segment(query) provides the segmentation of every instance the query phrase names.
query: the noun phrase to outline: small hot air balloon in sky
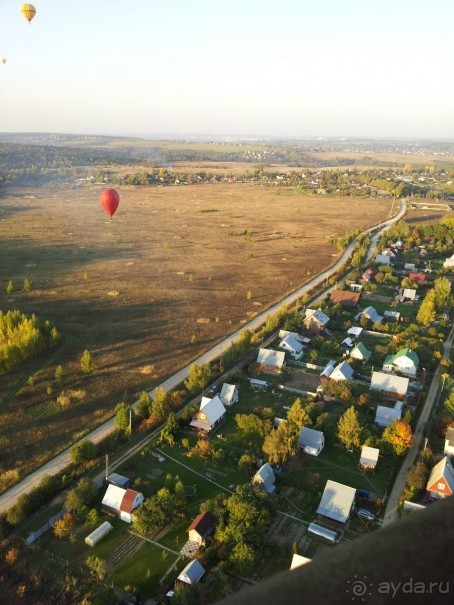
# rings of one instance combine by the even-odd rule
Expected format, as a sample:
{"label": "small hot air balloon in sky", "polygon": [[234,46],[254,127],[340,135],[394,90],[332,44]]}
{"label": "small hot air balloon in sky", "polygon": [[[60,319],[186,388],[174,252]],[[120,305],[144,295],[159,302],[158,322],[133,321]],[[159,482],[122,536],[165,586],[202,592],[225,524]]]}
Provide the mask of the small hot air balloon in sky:
{"label": "small hot air balloon in sky", "polygon": [[104,210],[111,220],[117,209],[119,205],[120,197],[116,190],[112,189],[107,189],[102,192],[100,198],[100,202]]}
{"label": "small hot air balloon in sky", "polygon": [[2,58],[2,60],[1,60],[3,64],[6,64],[7,60],[6,58]]}
{"label": "small hot air balloon in sky", "polygon": [[35,16],[36,15],[36,11],[35,7],[31,4],[23,4],[20,9],[22,14],[27,20],[30,23]]}

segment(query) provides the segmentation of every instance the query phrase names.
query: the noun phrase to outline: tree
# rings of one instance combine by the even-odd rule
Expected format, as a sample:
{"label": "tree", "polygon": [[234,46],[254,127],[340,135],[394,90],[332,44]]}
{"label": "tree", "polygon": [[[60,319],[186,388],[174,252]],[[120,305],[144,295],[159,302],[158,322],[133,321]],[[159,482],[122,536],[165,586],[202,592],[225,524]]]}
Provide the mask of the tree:
{"label": "tree", "polygon": [[83,353],[80,360],[80,365],[82,372],[86,373],[87,374],[92,372],[93,370],[93,363],[91,353],[86,349]]}
{"label": "tree", "polygon": [[145,501],[144,506],[135,512],[133,524],[136,530],[140,533],[154,533],[166,527],[173,519],[176,503],[176,497],[166,488],[161,488],[156,495],[149,498]]}
{"label": "tree", "polygon": [[262,449],[268,456],[270,464],[285,463],[289,457],[293,456],[297,450],[296,442],[297,440],[297,436],[287,422],[284,422],[279,425],[277,429],[268,434],[265,439]]}
{"label": "tree", "polygon": [[149,417],[151,408],[152,400],[148,392],[142,391],[140,395],[138,403],[136,407],[136,412],[139,417],[144,419]]}
{"label": "tree", "polygon": [[299,432],[302,426],[311,426],[312,422],[310,417],[306,410],[303,407],[300,398],[297,398],[287,413],[287,419],[290,424],[294,427],[295,432]]}
{"label": "tree", "polygon": [[12,280],[10,280],[7,285],[5,289],[5,292],[9,295],[11,295],[14,291],[14,285]]}
{"label": "tree", "polygon": [[129,428],[130,420],[130,411],[132,414],[132,411],[126,402],[120,402],[115,408],[115,424],[118,430],[126,432]]}
{"label": "tree", "polygon": [[408,423],[402,420],[396,420],[384,430],[382,438],[384,442],[390,444],[392,451],[398,456],[403,455],[412,444],[413,437],[411,427]]}
{"label": "tree", "polygon": [[62,387],[64,383],[64,371],[62,365],[58,365],[56,368],[55,373],[55,379],[57,383],[60,387]]}
{"label": "tree", "polygon": [[435,298],[435,294],[434,290],[429,290],[422,303],[418,311],[416,319],[418,323],[427,326],[431,324],[435,321],[436,315]]}
{"label": "tree", "polygon": [[449,279],[443,276],[441,276],[435,280],[434,285],[434,301],[437,308],[439,309],[446,305],[448,305],[451,297],[451,283]]}
{"label": "tree", "polygon": [[151,417],[155,420],[159,422],[163,420],[167,415],[169,409],[168,402],[168,394],[162,387],[157,387],[154,392],[153,397],[153,401],[151,407]]}
{"label": "tree", "polygon": [[175,438],[178,433],[178,422],[174,413],[172,411],[168,417],[166,424],[161,432],[161,439],[167,442],[172,447],[175,443]]}
{"label": "tree", "polygon": [[71,449],[71,457],[72,461],[76,464],[94,459],[97,455],[97,446],[92,442],[89,439],[85,438],[80,443],[76,443]]}
{"label": "tree", "polygon": [[252,296],[252,292],[250,290],[248,291],[246,296],[247,300],[251,300]]}
{"label": "tree", "polygon": [[74,515],[70,513],[66,513],[63,517],[54,524],[53,529],[54,535],[60,539],[65,538],[69,538],[74,532],[76,524]]}
{"label": "tree", "polygon": [[255,559],[254,550],[250,546],[243,542],[238,542],[234,547],[229,557],[229,562],[234,572],[241,575],[246,575],[250,573],[254,565]]}
{"label": "tree", "polygon": [[429,474],[429,470],[424,462],[420,460],[413,465],[410,470],[407,477],[407,485],[418,490],[423,490],[426,486]]}
{"label": "tree", "polygon": [[208,384],[212,373],[211,368],[209,364],[200,365],[196,364],[192,364],[189,369],[188,378],[184,382],[187,389],[192,393],[202,389]]}
{"label": "tree", "polygon": [[184,507],[187,499],[185,489],[182,481],[178,478],[178,479],[175,484],[174,491],[176,503],[176,505],[180,508]]}
{"label": "tree", "polygon": [[65,510],[79,514],[85,505],[93,500],[97,493],[97,489],[95,483],[88,477],[81,478],[76,487],[69,491],[66,497],[65,504]]}
{"label": "tree", "polygon": [[25,292],[30,291],[32,286],[32,284],[30,280],[26,278],[25,278],[23,282],[23,285],[22,290]]}
{"label": "tree", "polygon": [[347,449],[351,449],[353,447],[359,447],[360,443],[361,427],[358,419],[358,415],[354,407],[352,406],[340,417],[338,424],[338,439],[344,444]]}
{"label": "tree", "polygon": [[99,516],[98,511],[94,508],[88,512],[86,519],[86,521],[90,526],[94,527],[98,525],[99,521]]}
{"label": "tree", "polygon": [[106,562],[99,557],[95,555],[91,555],[87,557],[85,562],[91,573],[95,575],[100,581],[104,580],[107,575],[107,567]]}

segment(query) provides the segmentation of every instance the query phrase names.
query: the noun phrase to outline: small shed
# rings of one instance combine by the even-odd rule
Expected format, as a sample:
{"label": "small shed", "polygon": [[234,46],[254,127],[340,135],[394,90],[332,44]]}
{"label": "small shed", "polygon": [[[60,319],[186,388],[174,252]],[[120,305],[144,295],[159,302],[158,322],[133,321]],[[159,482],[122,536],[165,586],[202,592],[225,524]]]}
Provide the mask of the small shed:
{"label": "small shed", "polygon": [[200,513],[194,520],[188,528],[189,536],[188,536],[190,541],[195,542],[199,544],[203,544],[207,536],[212,532],[213,528],[213,516],[208,512]]}
{"label": "small shed", "polygon": [[96,529],[85,538],[85,542],[88,546],[93,547],[108,533],[114,528],[107,520]]}
{"label": "small shed", "polygon": [[270,494],[274,494],[276,490],[275,482],[276,478],[273,469],[269,463],[265,463],[257,472],[254,476],[252,480],[253,484],[263,488]]}
{"label": "small shed", "polygon": [[325,442],[324,433],[307,427],[302,427],[298,439],[298,446],[306,453],[313,456],[318,456],[323,449]]}
{"label": "small shed", "polygon": [[239,398],[239,394],[238,390],[236,386],[228,383],[223,383],[220,395],[220,398],[224,406],[232,407],[236,403],[237,403]]}
{"label": "small shed", "polygon": [[374,470],[377,464],[379,455],[379,448],[374,448],[367,446],[363,446],[362,448],[360,460],[360,466],[361,470]]}
{"label": "small shed", "polygon": [[127,477],[124,476],[117,473],[112,473],[107,476],[106,480],[108,484],[111,484],[121,488],[124,489],[131,487],[131,480]]}

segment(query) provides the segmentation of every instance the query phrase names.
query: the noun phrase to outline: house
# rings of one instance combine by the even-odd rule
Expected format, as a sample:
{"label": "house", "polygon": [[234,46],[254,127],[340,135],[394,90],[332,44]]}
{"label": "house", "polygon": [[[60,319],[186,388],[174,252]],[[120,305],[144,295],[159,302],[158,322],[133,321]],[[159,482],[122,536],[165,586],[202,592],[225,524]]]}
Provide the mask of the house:
{"label": "house", "polygon": [[303,320],[303,324],[306,329],[317,334],[323,332],[330,320],[328,316],[319,309],[305,309],[305,316]]}
{"label": "house", "polygon": [[304,347],[302,343],[291,335],[288,335],[283,338],[279,344],[279,348],[287,352],[293,358],[299,360],[302,356],[304,352]]}
{"label": "house", "polygon": [[224,382],[219,396],[224,406],[232,407],[236,403],[238,402],[239,394],[237,387],[234,385],[226,383]]}
{"label": "house", "polygon": [[400,313],[398,312],[386,310],[384,312],[384,317],[385,321],[399,321],[400,317]]}
{"label": "house", "polygon": [[207,537],[207,536],[211,534],[213,530],[213,516],[208,512],[204,513],[201,513],[196,517],[187,530],[189,533],[189,541],[202,545]]}
{"label": "house", "polygon": [[107,484],[111,484],[121,488],[126,489],[130,487],[131,483],[130,479],[126,477],[116,473],[112,473],[107,476],[106,481]]}
{"label": "house", "polygon": [[372,352],[368,350],[362,342],[360,342],[351,350],[350,355],[350,357],[357,360],[362,361],[364,362],[369,360],[372,354]]}
{"label": "house", "polygon": [[321,373],[320,376],[321,379],[328,379],[332,373],[334,369],[336,364],[336,360],[330,360],[325,367]]}
{"label": "house", "polygon": [[453,456],[454,454],[454,427],[448,427],[446,432],[445,439],[444,453],[448,456]]}
{"label": "house", "polygon": [[379,427],[384,428],[391,425],[395,420],[400,420],[402,412],[401,404],[399,407],[400,402],[397,402],[393,409],[385,406],[378,405],[377,407],[375,419],[374,421]]}
{"label": "house", "polygon": [[414,289],[404,288],[402,294],[405,299],[412,300],[414,301],[415,300],[420,297],[416,294],[416,289]]}
{"label": "house", "polygon": [[374,448],[367,446],[363,446],[362,448],[359,465],[361,470],[374,470],[377,464],[379,455],[379,448]]}
{"label": "house", "polygon": [[380,316],[377,312],[372,306],[369,306],[355,316],[355,321],[358,321],[361,316],[364,316],[373,323],[381,322],[383,320],[383,316]]}
{"label": "house", "polygon": [[330,301],[334,303],[338,303],[346,307],[350,308],[354,308],[358,306],[359,301],[361,294],[360,292],[346,291],[338,290],[336,289],[331,292]]}
{"label": "house", "polygon": [[416,267],[415,264],[411,263],[405,263],[404,266],[404,270],[415,270]]}
{"label": "house", "polygon": [[143,505],[144,498],[143,494],[131,489],[124,489],[111,484],[109,485],[102,501],[102,511],[107,513],[128,523],[132,523],[133,517],[133,511]]}
{"label": "house", "polygon": [[353,349],[354,343],[351,337],[347,337],[342,341],[340,346],[344,349],[347,350]]}
{"label": "house", "polygon": [[454,267],[454,253],[451,257],[446,259],[443,264],[443,268],[453,269]]}
{"label": "house", "polygon": [[352,338],[356,340],[361,334],[363,330],[363,328],[361,327],[352,327],[348,329],[347,334]]}
{"label": "house", "polygon": [[389,372],[395,371],[407,375],[411,377],[415,377],[418,369],[419,361],[417,354],[409,348],[403,348],[393,355],[388,355],[385,359],[383,366],[383,370]]}
{"label": "house", "polygon": [[360,284],[353,283],[349,284],[350,289],[354,292],[361,292],[363,288],[364,287]]}
{"label": "house", "polygon": [[377,371],[373,371],[372,373],[370,389],[379,391],[385,394],[389,399],[404,399],[407,393],[409,381],[407,377],[402,377]]}
{"label": "house", "polygon": [[212,400],[203,396],[199,411],[191,421],[189,426],[198,432],[204,434],[208,434],[213,431],[213,429],[221,423],[225,416],[226,410],[219,396],[217,394]]}
{"label": "house", "polygon": [[276,478],[273,470],[269,463],[265,463],[257,472],[254,476],[252,480],[252,484],[260,487],[266,490],[270,494],[274,494],[277,489],[275,485]]}
{"label": "house", "polygon": [[425,282],[426,280],[426,275],[423,273],[414,272],[410,272],[408,277],[417,283]]}
{"label": "house", "polygon": [[426,489],[431,498],[444,498],[453,495],[454,491],[454,469],[448,457],[446,456],[434,466],[429,477]]}
{"label": "house", "polygon": [[324,433],[320,431],[308,428],[303,426],[300,431],[298,439],[298,447],[308,454],[314,456],[318,456],[323,449],[325,442]]}
{"label": "house", "polygon": [[384,254],[378,254],[375,259],[375,264],[377,264],[383,266],[385,265],[392,266],[392,257],[388,256]]}
{"label": "house", "polygon": [[356,489],[344,485],[328,479],[325,487],[317,512],[320,515],[341,523],[345,523],[349,518],[355,502]]}
{"label": "house", "polygon": [[353,368],[347,361],[343,361],[333,369],[332,373],[330,374],[329,379],[339,382],[339,381],[352,380],[354,372]]}
{"label": "house", "polygon": [[304,346],[309,346],[311,339],[305,337],[295,332],[285,330],[281,329],[278,335],[279,339],[283,339],[287,336],[291,336],[296,340],[302,344]]}
{"label": "house", "polygon": [[370,282],[376,273],[374,270],[369,268],[362,274],[362,280],[367,281],[365,282]]}
{"label": "house", "polygon": [[201,578],[204,574],[205,570],[198,560],[199,559],[194,559],[190,562],[186,566],[178,576],[176,579],[187,584],[191,585],[195,585]]}
{"label": "house", "polygon": [[312,561],[309,558],[296,554],[297,553],[293,554],[290,570],[291,571],[297,568],[310,562]]}
{"label": "house", "polygon": [[280,373],[283,369],[285,365],[285,352],[272,350],[270,349],[260,348],[258,353],[257,362],[260,366],[261,372],[274,373]]}
{"label": "house", "polygon": [[396,251],[391,247],[387,247],[389,248],[384,248],[382,251],[382,255],[388,256],[392,258],[396,257]]}
{"label": "house", "polygon": [[262,380],[251,378],[249,380],[251,388],[257,391],[261,390],[262,391],[268,390],[268,386],[269,386],[267,382]]}

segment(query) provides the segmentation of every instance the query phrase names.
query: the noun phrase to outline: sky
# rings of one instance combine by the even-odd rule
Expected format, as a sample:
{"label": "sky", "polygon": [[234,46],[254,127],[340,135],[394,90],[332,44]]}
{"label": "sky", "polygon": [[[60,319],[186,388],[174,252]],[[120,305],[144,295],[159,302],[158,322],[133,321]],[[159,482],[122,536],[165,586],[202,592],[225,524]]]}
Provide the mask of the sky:
{"label": "sky", "polygon": [[454,138],[454,4],[453,0],[176,0],[33,0],[37,13],[30,26],[20,13],[20,0],[0,0],[0,56],[8,61],[0,64],[0,132],[51,132],[120,135],[180,134],[295,136]]}

